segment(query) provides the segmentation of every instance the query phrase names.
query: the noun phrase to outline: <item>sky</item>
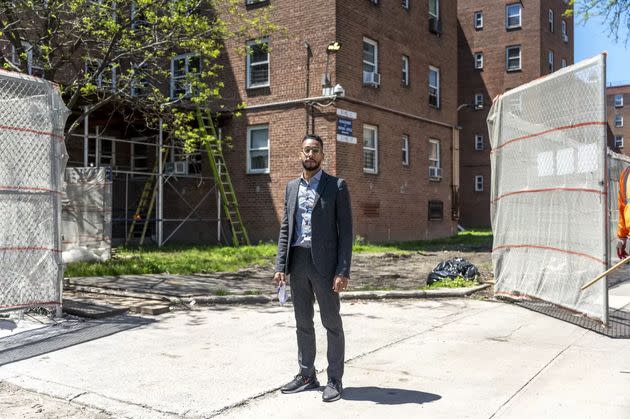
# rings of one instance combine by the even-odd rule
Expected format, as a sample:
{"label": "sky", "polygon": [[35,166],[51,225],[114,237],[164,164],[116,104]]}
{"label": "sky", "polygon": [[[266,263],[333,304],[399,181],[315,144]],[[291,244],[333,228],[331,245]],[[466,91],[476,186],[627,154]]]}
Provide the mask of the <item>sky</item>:
{"label": "sky", "polygon": [[607,31],[608,28],[601,18],[595,17],[591,18],[584,24],[577,16],[574,26],[575,35],[574,44],[574,56],[575,62],[591,57],[603,51],[608,51],[607,62],[607,83],[630,84],[630,40],[625,46],[624,39],[616,42],[608,36]]}

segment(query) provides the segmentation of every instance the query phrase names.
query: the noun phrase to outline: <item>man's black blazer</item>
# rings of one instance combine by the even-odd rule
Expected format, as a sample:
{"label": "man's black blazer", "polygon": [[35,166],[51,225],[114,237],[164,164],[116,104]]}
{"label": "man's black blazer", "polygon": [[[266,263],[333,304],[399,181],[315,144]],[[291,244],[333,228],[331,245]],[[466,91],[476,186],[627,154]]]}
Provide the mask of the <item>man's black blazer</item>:
{"label": "man's black blazer", "polygon": [[[315,201],[311,221],[312,229],[311,246],[311,252],[314,264],[321,275],[332,280],[335,275],[349,277],[351,263],[353,235],[351,206],[348,188],[345,180],[329,175],[323,171],[315,196]],[[278,242],[278,252],[276,262],[276,271],[288,274],[291,249],[291,244],[293,240],[296,207],[300,177],[287,183],[285,195],[284,214],[281,224]]]}

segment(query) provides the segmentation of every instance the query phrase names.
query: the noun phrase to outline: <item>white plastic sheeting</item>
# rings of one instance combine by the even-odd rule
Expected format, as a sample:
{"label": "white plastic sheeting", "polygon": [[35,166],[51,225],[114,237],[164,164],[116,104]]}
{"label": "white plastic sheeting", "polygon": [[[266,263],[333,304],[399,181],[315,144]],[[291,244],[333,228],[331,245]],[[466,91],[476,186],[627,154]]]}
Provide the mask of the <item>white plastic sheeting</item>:
{"label": "white plastic sheeting", "polygon": [[44,80],[16,73],[0,71],[0,310],[14,309],[39,305],[59,305],[61,301],[61,286],[63,274],[60,237],[61,188],[67,156],[63,137],[65,122],[69,112],[63,103],[56,86]]}
{"label": "white plastic sheeting", "polygon": [[581,292],[580,287],[607,268],[608,212],[606,173],[605,56],[599,55],[509,91],[495,100],[487,119],[492,147],[491,160],[492,169],[491,212],[494,240],[492,257],[497,293],[532,296],[575,310],[605,321],[607,317],[607,292],[605,280]]}
{"label": "white plastic sheeting", "polygon": [[112,192],[111,169],[104,167],[74,167],[65,169],[65,187],[62,210],[63,263],[68,263],[80,261],[90,262],[95,261],[103,262],[111,258],[111,240]]}

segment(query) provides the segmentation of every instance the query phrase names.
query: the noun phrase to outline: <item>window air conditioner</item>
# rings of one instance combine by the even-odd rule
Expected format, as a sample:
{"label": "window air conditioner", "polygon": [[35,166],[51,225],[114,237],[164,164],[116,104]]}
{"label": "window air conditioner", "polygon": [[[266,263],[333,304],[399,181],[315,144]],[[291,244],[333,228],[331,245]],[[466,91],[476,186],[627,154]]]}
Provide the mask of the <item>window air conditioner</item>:
{"label": "window air conditioner", "polygon": [[568,40],[568,36],[567,34],[563,34],[562,37],[564,42],[567,43],[569,39]]}
{"label": "window air conditioner", "polygon": [[475,103],[474,109],[479,110],[479,109],[483,109],[484,107],[485,106],[481,103],[477,103],[476,105]]}
{"label": "window air conditioner", "polygon": [[441,20],[435,17],[430,17],[429,20],[429,31],[433,33],[438,35],[442,33],[442,25]]}
{"label": "window air conditioner", "polygon": [[183,161],[167,162],[164,168],[164,173],[170,175],[188,175],[188,162],[184,160]]}
{"label": "window air conditioner", "polygon": [[376,5],[377,5],[379,4],[379,0],[371,0],[372,3]]}
{"label": "window air conditioner", "polygon": [[433,179],[441,179],[441,168],[439,167],[429,167],[429,177]]}
{"label": "window air conditioner", "polygon": [[174,162],[174,167],[173,174],[178,175],[187,175],[188,173],[188,162],[184,160],[182,161],[178,161]]}
{"label": "window air conditioner", "polygon": [[364,70],[363,75],[363,81],[364,85],[368,85],[372,86],[377,87],[380,85],[380,74],[375,72],[365,72]]}

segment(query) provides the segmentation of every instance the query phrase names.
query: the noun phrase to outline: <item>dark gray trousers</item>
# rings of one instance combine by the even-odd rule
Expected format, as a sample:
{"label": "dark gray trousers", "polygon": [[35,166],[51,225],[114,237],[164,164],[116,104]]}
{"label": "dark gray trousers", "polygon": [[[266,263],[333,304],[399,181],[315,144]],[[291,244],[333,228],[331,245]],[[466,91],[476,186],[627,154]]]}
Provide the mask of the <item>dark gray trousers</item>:
{"label": "dark gray trousers", "polygon": [[290,288],[296,322],[298,350],[298,361],[301,374],[309,376],[315,372],[316,342],[314,328],[314,297],[316,297],[320,310],[321,321],[327,332],[327,340],[328,378],[341,380],[344,372],[345,341],[341,316],[339,295],[332,290],[333,278],[324,278],[317,271],[312,260],[310,249],[294,246],[291,250],[290,270]]}

